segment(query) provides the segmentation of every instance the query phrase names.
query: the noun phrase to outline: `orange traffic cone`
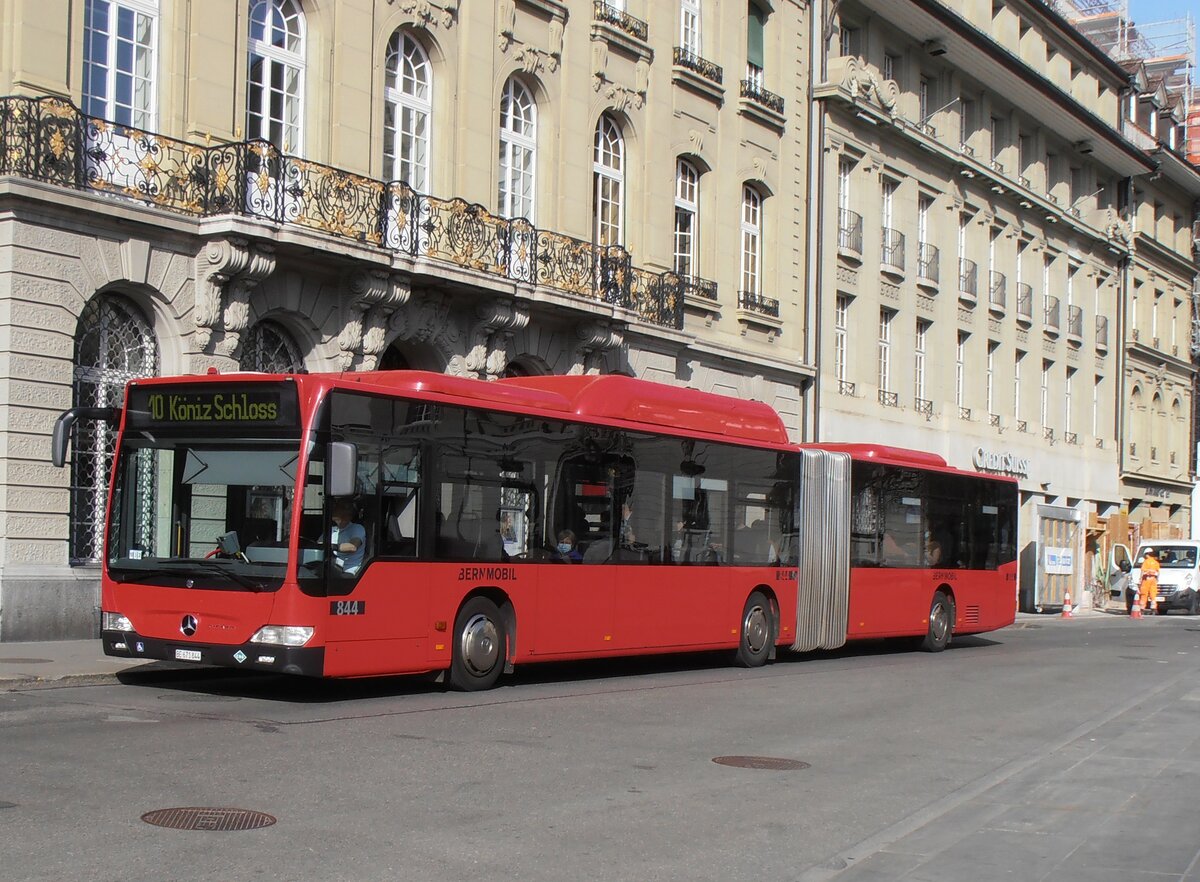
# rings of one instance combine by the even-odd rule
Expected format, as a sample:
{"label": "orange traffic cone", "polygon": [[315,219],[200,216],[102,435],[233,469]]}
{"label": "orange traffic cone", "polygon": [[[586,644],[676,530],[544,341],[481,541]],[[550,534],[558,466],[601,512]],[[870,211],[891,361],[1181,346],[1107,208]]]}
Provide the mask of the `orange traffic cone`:
{"label": "orange traffic cone", "polygon": [[1142,609],[1140,603],[1140,597],[1136,596],[1133,599],[1130,615],[1131,618],[1140,619],[1143,617]]}
{"label": "orange traffic cone", "polygon": [[1073,617],[1073,613],[1069,591],[1064,592],[1064,599],[1061,616],[1063,618],[1069,618]]}

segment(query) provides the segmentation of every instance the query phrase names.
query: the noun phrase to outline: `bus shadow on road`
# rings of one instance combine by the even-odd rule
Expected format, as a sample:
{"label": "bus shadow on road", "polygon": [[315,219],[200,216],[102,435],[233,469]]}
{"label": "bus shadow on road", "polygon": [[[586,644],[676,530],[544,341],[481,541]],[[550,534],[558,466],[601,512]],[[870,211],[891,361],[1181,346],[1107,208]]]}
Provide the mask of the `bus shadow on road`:
{"label": "bus shadow on road", "polygon": [[[236,669],[148,665],[120,672],[116,679],[125,685],[176,693],[182,700],[219,702],[244,699],[293,704],[329,704],[381,698],[458,694],[433,674],[323,680]],[[777,668],[839,660],[920,657],[932,655],[913,648],[911,639],[855,642],[836,649],[801,653],[781,652],[773,663],[763,668],[750,670],[732,666],[730,652],[699,652],[541,663],[518,666],[515,672],[501,680],[498,689],[528,686],[591,684],[673,674],[709,673],[724,678],[759,674]],[[953,652],[997,646],[1003,642],[978,635],[956,637],[945,652]],[[655,684],[652,680],[637,684],[640,688],[680,685],[674,680]]]}

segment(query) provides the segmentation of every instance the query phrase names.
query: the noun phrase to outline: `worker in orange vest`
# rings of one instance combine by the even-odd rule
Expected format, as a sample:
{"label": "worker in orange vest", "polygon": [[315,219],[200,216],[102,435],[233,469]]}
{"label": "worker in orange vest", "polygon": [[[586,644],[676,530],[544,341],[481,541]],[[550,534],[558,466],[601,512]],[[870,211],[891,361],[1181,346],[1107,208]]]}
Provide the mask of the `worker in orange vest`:
{"label": "worker in orange vest", "polygon": [[1153,614],[1158,592],[1158,580],[1160,565],[1155,552],[1152,548],[1147,550],[1141,565],[1141,577],[1139,587],[1139,598],[1140,604],[1145,614]]}

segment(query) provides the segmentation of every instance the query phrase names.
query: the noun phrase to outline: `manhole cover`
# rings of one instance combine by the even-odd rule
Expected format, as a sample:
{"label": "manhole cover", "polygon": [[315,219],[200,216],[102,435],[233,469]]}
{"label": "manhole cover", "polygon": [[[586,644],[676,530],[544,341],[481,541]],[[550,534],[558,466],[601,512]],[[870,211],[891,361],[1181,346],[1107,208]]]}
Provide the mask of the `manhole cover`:
{"label": "manhole cover", "polygon": [[157,810],[143,814],[141,819],[145,822],[153,825],[171,829],[209,831],[217,832],[251,830],[270,826],[276,824],[276,818],[263,812],[233,808],[197,808],[181,807]]}
{"label": "manhole cover", "polygon": [[32,658],[10,657],[1,657],[0,664],[48,664],[52,662],[52,659]]}
{"label": "manhole cover", "polygon": [[801,761],[784,758],[760,756],[720,756],[713,759],[714,763],[733,767],[780,771],[809,769],[811,764]]}

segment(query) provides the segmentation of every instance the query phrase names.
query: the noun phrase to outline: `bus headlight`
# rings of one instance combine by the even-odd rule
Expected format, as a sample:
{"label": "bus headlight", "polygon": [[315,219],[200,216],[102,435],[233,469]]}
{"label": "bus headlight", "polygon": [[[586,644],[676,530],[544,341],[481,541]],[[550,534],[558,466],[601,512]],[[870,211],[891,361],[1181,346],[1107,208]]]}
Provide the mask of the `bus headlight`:
{"label": "bus headlight", "polygon": [[131,622],[125,615],[116,612],[102,611],[102,630],[129,632],[135,631]]}
{"label": "bus headlight", "polygon": [[295,647],[303,646],[312,638],[315,628],[306,626],[291,626],[267,625],[262,627],[250,638],[250,642]]}

